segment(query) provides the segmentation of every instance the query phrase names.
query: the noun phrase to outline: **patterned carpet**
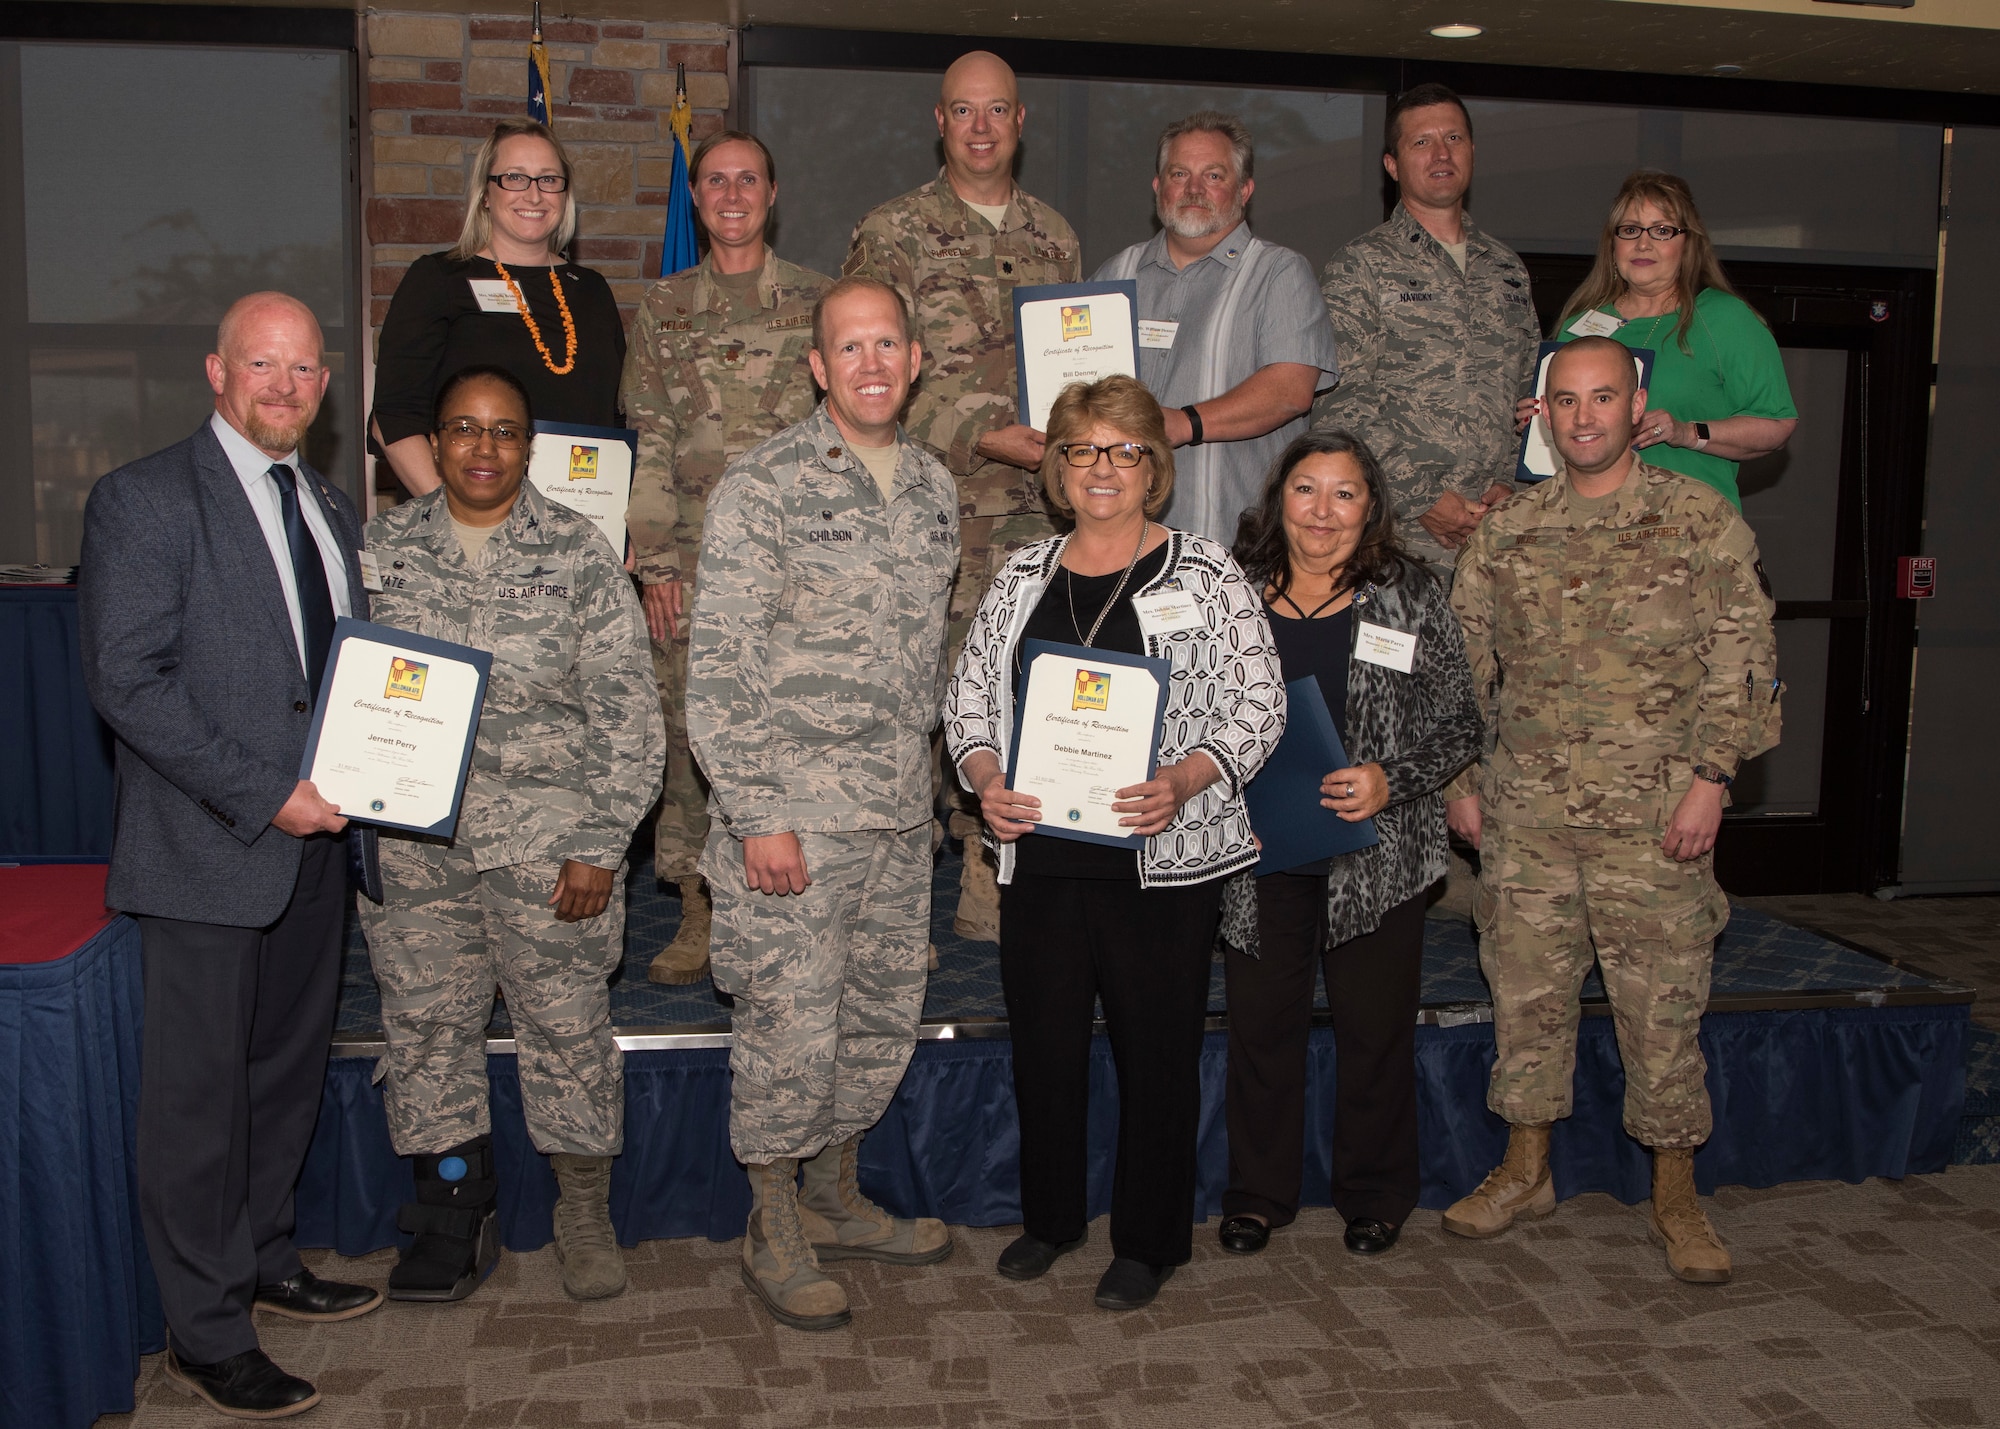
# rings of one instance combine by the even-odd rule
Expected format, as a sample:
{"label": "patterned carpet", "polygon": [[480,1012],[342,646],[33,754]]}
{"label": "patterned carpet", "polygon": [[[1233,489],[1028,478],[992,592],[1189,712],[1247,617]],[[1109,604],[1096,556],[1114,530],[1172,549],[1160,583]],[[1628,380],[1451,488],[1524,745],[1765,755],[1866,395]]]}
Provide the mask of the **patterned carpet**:
{"label": "patterned carpet", "polygon": [[[1195,1256],[1149,1310],[1118,1317],[1092,1308],[1088,1295],[1109,1254],[1104,1229],[1044,1281],[1024,1286],[998,1280],[989,1267],[1012,1230],[956,1231],[959,1252],[945,1265],[911,1272],[847,1263],[835,1269],[857,1309],[851,1328],[814,1336],[776,1328],[737,1282],[737,1246],[696,1240],[649,1242],[630,1254],[633,1286],[622,1299],[580,1306],[562,1297],[552,1252],[510,1257],[471,1300],[446,1308],[393,1304],[361,1320],[316,1329],[265,1316],[259,1326],[273,1358],[318,1382],[327,1400],[300,1423],[327,1429],[483,1429],[487,1426],[686,1426],[691,1429],[805,1429],[809,1426],[1077,1426],[1081,1429],[1221,1429],[1333,1424],[1400,1429],[1597,1429],[1663,1425],[1674,1429],[1905,1429],[2000,1422],[2000,1167],[1974,1167],[1903,1181],[1724,1190],[1712,1211],[1738,1262],[1734,1284],[1696,1288],[1670,1280],[1645,1236],[1642,1212],[1597,1195],[1575,1198],[1551,1219],[1484,1243],[1445,1235],[1434,1212],[1417,1214],[1396,1253],[1371,1262],[1345,1254],[1333,1212],[1311,1209],[1255,1260],[1224,1256],[1202,1231]],[[168,1429],[221,1423],[163,1382],[158,1355],[143,1362],[137,1413],[99,1421]],[[380,1284],[391,1257],[349,1261],[309,1255],[319,1273]]]}

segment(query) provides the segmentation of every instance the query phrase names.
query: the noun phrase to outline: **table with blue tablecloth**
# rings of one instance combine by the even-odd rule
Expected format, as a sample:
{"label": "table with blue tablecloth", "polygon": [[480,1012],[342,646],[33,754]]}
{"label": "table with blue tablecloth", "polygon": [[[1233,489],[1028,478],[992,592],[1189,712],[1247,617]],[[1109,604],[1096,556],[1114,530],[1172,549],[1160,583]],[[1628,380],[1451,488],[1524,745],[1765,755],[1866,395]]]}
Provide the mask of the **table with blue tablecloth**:
{"label": "table with blue tablecloth", "polygon": [[0,1288],[0,1425],[79,1429],[102,1414],[131,1411],[139,1356],[164,1348],[164,1328],[138,1216],[135,1155],[143,1001],[139,927],[103,908],[104,864],[0,867]]}

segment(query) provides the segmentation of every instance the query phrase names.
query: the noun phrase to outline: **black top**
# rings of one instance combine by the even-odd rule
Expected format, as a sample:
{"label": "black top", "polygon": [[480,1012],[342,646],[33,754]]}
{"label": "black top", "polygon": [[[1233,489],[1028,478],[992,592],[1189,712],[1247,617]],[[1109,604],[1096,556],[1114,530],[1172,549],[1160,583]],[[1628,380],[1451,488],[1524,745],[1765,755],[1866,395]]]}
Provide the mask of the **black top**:
{"label": "black top", "polygon": [[[1099,576],[1078,575],[1059,565],[1023,630],[1021,638],[1080,646],[1119,582],[1122,570]],[[1133,851],[1081,840],[1030,834],[1019,839],[1016,872],[1051,877],[1138,881],[1137,854]],[[1163,571],[1169,543],[1165,542],[1137,562],[1117,603],[1106,616],[1091,647],[1135,655],[1146,655],[1143,631],[1130,597]],[[1019,646],[1015,653],[1018,720]]]}
{"label": "black top", "polygon": [[[1352,647],[1352,604],[1333,615],[1303,619],[1287,599],[1283,609],[1267,601],[1266,610],[1285,683],[1310,677],[1317,681],[1342,742],[1346,746],[1346,705],[1349,665]],[[1331,861],[1323,859],[1285,872],[1296,874],[1325,876]]]}
{"label": "black top", "polygon": [[527,390],[536,421],[618,427],[618,392],[625,351],[624,326],[609,285],[596,271],[569,263],[556,268],[508,266],[555,362],[561,364],[566,351],[564,327],[550,275],[560,273],[577,333],[577,354],[573,370],[558,377],[543,360],[522,317],[516,313],[481,311],[470,280],[500,281],[496,264],[482,257],[456,260],[438,252],[418,258],[407,270],[391,302],[378,345],[374,414],[385,445],[432,431],[436,394],[446,379],[469,365],[496,365],[515,375]]}

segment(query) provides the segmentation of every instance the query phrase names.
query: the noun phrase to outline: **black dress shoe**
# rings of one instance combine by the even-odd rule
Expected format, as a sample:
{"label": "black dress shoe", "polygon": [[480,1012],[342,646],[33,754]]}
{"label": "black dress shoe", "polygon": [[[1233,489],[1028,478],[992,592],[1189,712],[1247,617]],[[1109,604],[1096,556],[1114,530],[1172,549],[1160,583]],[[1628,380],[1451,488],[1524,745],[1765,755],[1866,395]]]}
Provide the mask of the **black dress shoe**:
{"label": "black dress shoe", "polygon": [[1159,1289],[1172,1275],[1176,1267],[1170,1265],[1157,1268],[1136,1259],[1115,1257],[1101,1278],[1094,1297],[1096,1305],[1109,1310],[1124,1311],[1142,1308],[1153,1301]]}
{"label": "black dress shoe", "polygon": [[1379,1255],[1391,1249],[1397,1242],[1401,1228],[1373,1218],[1359,1217],[1347,1223],[1344,1239],[1347,1250],[1358,1255]]}
{"label": "black dress shoe", "polygon": [[167,1380],[183,1391],[204,1400],[222,1415],[241,1419],[276,1419],[304,1412],[320,1402],[320,1394],[310,1382],[282,1371],[259,1349],[252,1349],[213,1364],[185,1364],[169,1349],[165,1369]]}
{"label": "black dress shoe", "polygon": [[1058,1243],[1047,1242],[1025,1232],[1003,1249],[996,1263],[996,1270],[1003,1277],[1019,1281],[1034,1280],[1045,1274],[1059,1257],[1076,1249],[1087,1241],[1087,1228],[1085,1233],[1070,1241]]}
{"label": "black dress shoe", "polygon": [[1217,1230],[1221,1246],[1225,1251],[1240,1255],[1254,1255],[1266,1249],[1270,1236],[1270,1226],[1250,1215],[1238,1214],[1224,1218]]}
{"label": "black dress shoe", "polygon": [[303,1267],[299,1273],[282,1282],[257,1287],[254,1303],[256,1307],[293,1318],[310,1321],[337,1321],[357,1317],[375,1309],[384,1302],[382,1293],[374,1288],[321,1279]]}

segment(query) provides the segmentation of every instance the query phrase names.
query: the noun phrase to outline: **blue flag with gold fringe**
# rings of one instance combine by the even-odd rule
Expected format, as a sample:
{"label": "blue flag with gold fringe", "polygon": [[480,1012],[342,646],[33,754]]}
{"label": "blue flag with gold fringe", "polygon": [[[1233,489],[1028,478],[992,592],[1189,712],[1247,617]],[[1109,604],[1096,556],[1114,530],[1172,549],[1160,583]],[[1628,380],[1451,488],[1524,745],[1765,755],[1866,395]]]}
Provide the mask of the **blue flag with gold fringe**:
{"label": "blue flag with gold fringe", "polygon": [[691,135],[692,113],[685,87],[685,65],[677,67],[676,100],[668,120],[675,141],[672,152],[673,162],[664,233],[660,276],[664,277],[695,266],[699,261],[690,179]]}
{"label": "blue flag with gold fringe", "polygon": [[551,87],[548,51],[543,41],[539,2],[534,6],[531,37],[529,52],[527,110],[529,117],[545,125],[551,124],[548,96]]}

